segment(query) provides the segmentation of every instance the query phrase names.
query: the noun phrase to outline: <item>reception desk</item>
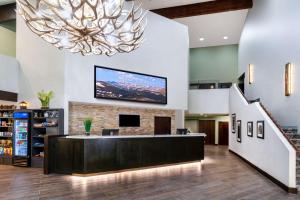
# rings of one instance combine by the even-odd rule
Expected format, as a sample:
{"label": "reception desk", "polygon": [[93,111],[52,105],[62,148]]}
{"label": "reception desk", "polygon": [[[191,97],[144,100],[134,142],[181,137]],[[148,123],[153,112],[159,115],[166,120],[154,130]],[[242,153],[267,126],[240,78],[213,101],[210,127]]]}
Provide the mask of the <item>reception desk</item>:
{"label": "reception desk", "polygon": [[75,136],[53,137],[47,138],[47,146],[45,169],[45,173],[78,174],[98,173],[136,168],[147,167],[184,162],[199,161],[204,159],[204,140],[205,134],[194,134],[190,135],[165,135],[129,136]]}

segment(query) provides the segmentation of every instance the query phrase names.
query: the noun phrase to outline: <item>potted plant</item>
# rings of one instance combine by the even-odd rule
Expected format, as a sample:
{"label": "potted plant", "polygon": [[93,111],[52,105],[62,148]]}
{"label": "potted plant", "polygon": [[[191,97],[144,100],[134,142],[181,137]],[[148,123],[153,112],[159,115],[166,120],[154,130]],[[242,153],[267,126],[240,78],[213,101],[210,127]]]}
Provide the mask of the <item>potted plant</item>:
{"label": "potted plant", "polygon": [[42,106],[40,107],[43,109],[49,109],[50,100],[53,98],[54,94],[54,92],[52,91],[46,92],[43,90],[40,92],[38,92],[38,97],[40,101]]}
{"label": "potted plant", "polygon": [[93,119],[91,118],[85,118],[83,123],[84,123],[85,132],[86,136],[89,136],[91,131],[92,123]]}

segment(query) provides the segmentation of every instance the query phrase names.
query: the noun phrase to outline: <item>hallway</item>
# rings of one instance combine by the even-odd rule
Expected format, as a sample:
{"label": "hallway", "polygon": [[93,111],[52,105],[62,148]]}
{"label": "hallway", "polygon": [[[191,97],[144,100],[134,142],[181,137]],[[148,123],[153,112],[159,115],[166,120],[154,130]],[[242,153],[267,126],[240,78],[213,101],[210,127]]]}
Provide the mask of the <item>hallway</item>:
{"label": "hallway", "polygon": [[251,199],[255,200],[260,199],[280,200],[291,199],[300,199],[300,195],[288,194],[227,150],[227,147],[217,146],[206,146],[205,159],[201,164],[197,163],[186,164],[178,166],[166,167],[103,175],[91,177],[80,177],[60,175],[52,175],[46,176],[42,174],[42,170],[30,168],[18,168],[10,166],[0,166],[0,186],[2,190],[0,197],[1,200],[24,199],[28,200],[41,199],[103,199],[114,200],[118,199],[169,200],[222,200]]}

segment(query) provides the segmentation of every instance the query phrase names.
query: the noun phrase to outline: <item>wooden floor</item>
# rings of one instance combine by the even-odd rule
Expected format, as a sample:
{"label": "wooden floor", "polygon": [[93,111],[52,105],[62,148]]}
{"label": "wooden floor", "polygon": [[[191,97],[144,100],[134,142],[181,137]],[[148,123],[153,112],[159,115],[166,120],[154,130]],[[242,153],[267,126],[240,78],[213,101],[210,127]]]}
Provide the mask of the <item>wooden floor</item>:
{"label": "wooden floor", "polygon": [[300,195],[288,194],[231,153],[229,153],[226,147],[208,146],[206,149],[206,158],[201,164],[195,163],[178,166],[117,173],[90,177],[79,177],[60,175],[43,175],[41,169],[24,168],[20,168],[9,166],[0,166],[0,199],[20,199],[24,200],[37,199],[103,199],[113,200],[117,199],[128,200],[140,199],[145,200],[212,200],[232,200],[241,199],[266,200],[268,199],[273,200],[300,199]]}

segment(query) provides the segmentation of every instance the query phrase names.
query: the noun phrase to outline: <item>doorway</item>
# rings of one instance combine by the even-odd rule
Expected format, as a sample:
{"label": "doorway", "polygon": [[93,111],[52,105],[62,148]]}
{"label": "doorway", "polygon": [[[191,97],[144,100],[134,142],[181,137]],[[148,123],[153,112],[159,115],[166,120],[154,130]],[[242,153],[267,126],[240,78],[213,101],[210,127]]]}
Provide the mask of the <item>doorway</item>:
{"label": "doorway", "polygon": [[244,94],[245,86],[245,73],[243,73],[238,79],[238,86],[243,94]]}
{"label": "doorway", "polygon": [[154,128],[154,134],[157,135],[171,134],[171,117],[155,117]]}
{"label": "doorway", "polygon": [[215,120],[199,120],[199,131],[200,133],[204,133],[208,136],[205,137],[205,144],[209,144],[214,145],[215,143]]}
{"label": "doorway", "polygon": [[228,147],[228,143],[229,137],[228,139],[229,132],[228,127],[229,129],[228,125],[229,126],[228,122],[219,122],[218,127],[219,131],[218,135],[219,134],[218,144],[221,145],[227,145]]}

